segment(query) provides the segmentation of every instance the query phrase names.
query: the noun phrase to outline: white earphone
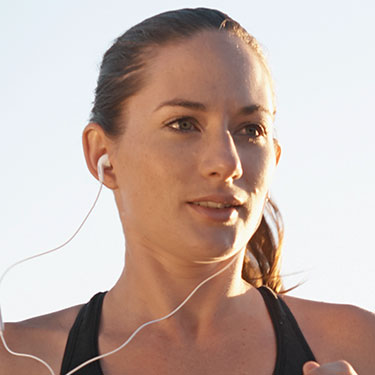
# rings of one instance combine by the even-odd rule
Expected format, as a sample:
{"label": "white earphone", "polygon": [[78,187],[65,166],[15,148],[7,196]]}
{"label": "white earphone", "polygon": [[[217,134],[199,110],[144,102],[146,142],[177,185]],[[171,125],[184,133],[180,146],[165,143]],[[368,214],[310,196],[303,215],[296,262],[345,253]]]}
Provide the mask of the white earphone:
{"label": "white earphone", "polygon": [[104,169],[112,166],[111,165],[111,164],[108,157],[108,154],[103,154],[99,159],[97,165],[98,173],[98,177],[100,182],[103,183],[104,179]]}

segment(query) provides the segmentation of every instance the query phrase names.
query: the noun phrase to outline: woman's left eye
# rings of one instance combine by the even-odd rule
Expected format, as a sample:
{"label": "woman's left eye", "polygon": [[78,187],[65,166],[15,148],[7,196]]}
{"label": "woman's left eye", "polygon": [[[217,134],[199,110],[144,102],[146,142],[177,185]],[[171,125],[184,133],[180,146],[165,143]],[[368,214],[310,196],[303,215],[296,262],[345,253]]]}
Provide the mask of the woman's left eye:
{"label": "woman's left eye", "polygon": [[254,138],[258,138],[260,136],[264,134],[263,128],[260,125],[256,124],[249,124],[240,129],[239,134]]}
{"label": "woman's left eye", "polygon": [[190,118],[181,118],[172,121],[166,124],[168,127],[175,131],[180,132],[189,132],[193,130],[196,130],[196,126],[194,124],[192,119]]}

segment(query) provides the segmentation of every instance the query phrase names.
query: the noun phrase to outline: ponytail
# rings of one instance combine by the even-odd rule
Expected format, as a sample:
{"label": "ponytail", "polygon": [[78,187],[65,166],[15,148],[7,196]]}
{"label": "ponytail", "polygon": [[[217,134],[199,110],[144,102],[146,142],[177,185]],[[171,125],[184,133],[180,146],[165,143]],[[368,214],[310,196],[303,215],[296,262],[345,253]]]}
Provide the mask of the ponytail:
{"label": "ponytail", "polygon": [[242,278],[251,284],[256,287],[267,286],[277,293],[283,292],[283,286],[280,274],[280,266],[282,242],[283,242],[284,228],[280,210],[270,198],[266,203],[260,225],[248,243],[246,253],[244,259],[242,271]]}

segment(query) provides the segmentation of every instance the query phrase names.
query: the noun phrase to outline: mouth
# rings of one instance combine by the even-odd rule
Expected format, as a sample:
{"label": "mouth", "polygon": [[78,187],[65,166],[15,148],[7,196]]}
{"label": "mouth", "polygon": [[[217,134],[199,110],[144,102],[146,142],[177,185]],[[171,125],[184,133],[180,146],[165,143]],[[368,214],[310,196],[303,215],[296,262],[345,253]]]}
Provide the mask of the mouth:
{"label": "mouth", "polygon": [[243,205],[236,203],[229,203],[217,202],[206,200],[208,201],[199,201],[187,202],[193,213],[201,219],[218,223],[233,222],[238,218],[239,214],[239,210]]}
{"label": "mouth", "polygon": [[239,205],[235,205],[226,203],[221,203],[210,201],[198,201],[194,202],[188,202],[191,204],[209,208],[220,209],[233,207],[237,207]]}

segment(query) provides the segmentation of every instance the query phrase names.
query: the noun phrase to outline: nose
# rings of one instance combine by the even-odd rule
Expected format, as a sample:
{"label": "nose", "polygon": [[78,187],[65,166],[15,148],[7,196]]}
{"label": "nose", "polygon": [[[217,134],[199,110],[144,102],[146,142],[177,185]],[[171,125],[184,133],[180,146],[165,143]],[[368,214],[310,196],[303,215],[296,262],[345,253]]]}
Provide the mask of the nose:
{"label": "nose", "polygon": [[214,178],[225,182],[241,178],[243,174],[242,163],[236,146],[230,131],[222,131],[221,135],[217,134],[207,138],[207,142],[205,142],[200,161],[199,166],[200,173],[207,178]]}

